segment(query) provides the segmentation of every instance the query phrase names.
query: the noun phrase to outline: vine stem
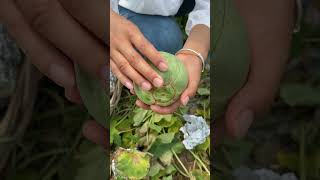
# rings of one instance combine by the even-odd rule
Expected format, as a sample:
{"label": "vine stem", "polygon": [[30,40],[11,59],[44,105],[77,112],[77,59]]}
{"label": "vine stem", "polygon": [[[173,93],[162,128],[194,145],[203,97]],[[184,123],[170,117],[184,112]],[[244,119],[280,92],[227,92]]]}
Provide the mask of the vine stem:
{"label": "vine stem", "polygon": [[181,161],[173,149],[171,149],[172,152],[175,157],[186,173],[188,178],[191,178],[189,173],[187,169]]}
{"label": "vine stem", "polygon": [[188,175],[183,172],[182,171],[174,162],[173,164],[175,167],[179,172],[181,174],[186,177],[190,177]]}
{"label": "vine stem", "polygon": [[119,133],[123,133],[132,131],[138,128],[131,128],[131,129],[120,131],[119,132]]}
{"label": "vine stem", "polygon": [[199,162],[203,167],[208,174],[210,175],[210,172],[203,162],[195,153],[190,150],[189,151],[194,157],[198,162],[199,160]]}

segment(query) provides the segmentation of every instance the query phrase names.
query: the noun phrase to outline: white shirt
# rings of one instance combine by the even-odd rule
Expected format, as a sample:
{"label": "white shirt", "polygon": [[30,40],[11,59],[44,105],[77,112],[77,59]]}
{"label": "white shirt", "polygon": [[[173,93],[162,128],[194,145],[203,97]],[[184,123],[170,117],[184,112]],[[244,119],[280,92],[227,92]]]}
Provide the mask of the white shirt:
{"label": "white shirt", "polygon": [[[111,0],[111,7],[114,12],[119,13],[118,9],[118,5],[128,9],[134,12],[142,14],[154,15],[171,16],[175,15],[178,11],[184,0]],[[188,35],[193,27],[198,24],[202,24],[208,26],[210,29],[210,0],[195,0],[195,6],[193,10],[189,13],[187,22],[185,30]]]}

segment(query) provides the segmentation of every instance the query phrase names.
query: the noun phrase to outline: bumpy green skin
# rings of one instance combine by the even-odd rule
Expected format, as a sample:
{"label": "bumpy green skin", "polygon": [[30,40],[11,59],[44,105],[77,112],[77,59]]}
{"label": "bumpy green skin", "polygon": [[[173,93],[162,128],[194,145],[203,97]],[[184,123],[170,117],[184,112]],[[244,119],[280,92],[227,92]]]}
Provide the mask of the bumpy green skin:
{"label": "bumpy green skin", "polygon": [[150,165],[150,155],[147,153],[143,152],[133,149],[125,149],[119,148],[115,153],[115,155],[113,159],[115,163],[115,169],[116,179],[119,180],[124,179],[137,180],[146,177],[149,171]]}
{"label": "bumpy green skin", "polygon": [[165,52],[160,52],[166,61],[168,65],[168,70],[164,72],[159,71],[153,64],[149,63],[156,72],[162,77],[164,81],[164,85],[160,88],[155,87],[149,91],[145,91],[141,89],[138,85],[134,85],[135,92],[137,96],[140,100],[146,104],[151,105],[167,106],[173,103],[179,98],[181,94],[186,88],[188,84],[188,75],[186,70],[184,64],[173,55]]}

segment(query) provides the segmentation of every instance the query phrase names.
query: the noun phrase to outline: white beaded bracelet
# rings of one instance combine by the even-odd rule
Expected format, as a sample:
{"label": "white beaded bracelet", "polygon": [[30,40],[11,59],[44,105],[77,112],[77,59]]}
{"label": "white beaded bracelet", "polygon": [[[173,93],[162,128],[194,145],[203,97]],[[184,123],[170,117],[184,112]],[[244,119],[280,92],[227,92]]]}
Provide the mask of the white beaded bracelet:
{"label": "white beaded bracelet", "polygon": [[184,49],[180,49],[178,52],[177,51],[175,55],[177,55],[183,51],[188,51],[193,53],[201,60],[202,64],[202,72],[204,72],[205,62],[205,61],[202,55],[196,51],[192,49],[186,48],[182,48]]}

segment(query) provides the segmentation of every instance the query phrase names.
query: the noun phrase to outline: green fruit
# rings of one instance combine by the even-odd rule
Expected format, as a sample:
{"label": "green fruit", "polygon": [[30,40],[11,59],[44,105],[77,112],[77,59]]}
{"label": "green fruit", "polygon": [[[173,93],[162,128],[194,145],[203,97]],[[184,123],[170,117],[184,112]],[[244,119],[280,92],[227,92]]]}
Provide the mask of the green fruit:
{"label": "green fruit", "polygon": [[114,175],[117,179],[125,178],[126,179],[135,180],[142,179],[147,176],[150,166],[150,154],[133,149],[127,149],[119,148],[114,154],[114,156],[112,162],[112,168]]}
{"label": "green fruit", "polygon": [[188,84],[188,74],[183,63],[175,56],[171,54],[164,52],[159,52],[164,58],[168,65],[168,70],[164,72],[159,71],[153,64],[149,63],[156,72],[162,77],[164,81],[164,85],[159,88],[154,87],[149,91],[142,90],[138,85],[134,85],[135,92],[137,96],[140,100],[146,104],[151,105],[167,106],[173,103],[179,98],[181,94],[186,88]]}

